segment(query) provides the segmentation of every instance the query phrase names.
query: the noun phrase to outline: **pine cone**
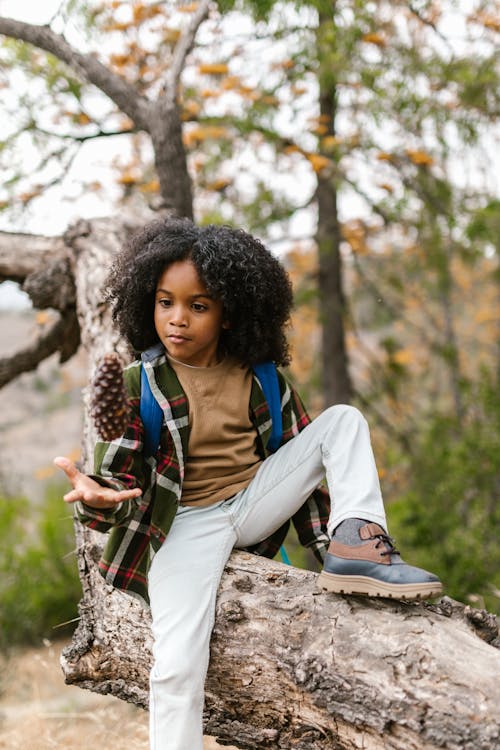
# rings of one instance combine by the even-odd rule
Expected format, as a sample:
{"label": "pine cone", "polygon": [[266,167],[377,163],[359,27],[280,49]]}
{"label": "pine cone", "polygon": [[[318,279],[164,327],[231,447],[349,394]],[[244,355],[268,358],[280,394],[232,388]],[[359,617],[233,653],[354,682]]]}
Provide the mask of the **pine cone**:
{"label": "pine cone", "polygon": [[123,435],[129,418],[129,410],[123,378],[122,365],[117,353],[105,354],[95,373],[92,383],[91,412],[97,431],[102,439],[108,442]]}

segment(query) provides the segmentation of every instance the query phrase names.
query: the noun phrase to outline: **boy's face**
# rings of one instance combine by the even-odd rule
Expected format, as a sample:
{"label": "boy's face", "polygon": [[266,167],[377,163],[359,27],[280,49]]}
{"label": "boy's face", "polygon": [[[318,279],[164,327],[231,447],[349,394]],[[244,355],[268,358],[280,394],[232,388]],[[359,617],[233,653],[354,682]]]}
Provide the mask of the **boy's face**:
{"label": "boy's face", "polygon": [[227,326],[223,319],[222,301],[212,298],[205,285],[200,279],[194,264],[188,260],[173,262],[164,270],[158,280],[155,297],[154,320],[156,332],[167,351],[173,358],[191,366],[206,367],[215,366],[218,362],[218,347],[221,330]]}

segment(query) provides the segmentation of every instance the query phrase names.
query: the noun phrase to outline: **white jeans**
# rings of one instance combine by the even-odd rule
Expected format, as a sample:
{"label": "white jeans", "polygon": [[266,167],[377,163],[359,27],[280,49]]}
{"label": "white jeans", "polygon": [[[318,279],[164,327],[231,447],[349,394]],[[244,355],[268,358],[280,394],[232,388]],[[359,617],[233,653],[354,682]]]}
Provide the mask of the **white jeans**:
{"label": "white jeans", "polygon": [[354,517],[376,522],[387,528],[382,498],[366,420],[356,408],[338,405],[329,408],[294,438],[263,462],[251,483],[234,497],[207,507],[180,506],[166,541],[154,557],[149,574],[149,584],[154,642],[154,663],[150,678],[150,750],[202,750],[203,740],[202,717],[205,679],[209,658],[209,644],[214,621],[216,595],[223,570],[233,548],[250,546],[265,539],[297,511],[325,476],[332,499],[332,508],[328,526],[330,533],[344,519]]}

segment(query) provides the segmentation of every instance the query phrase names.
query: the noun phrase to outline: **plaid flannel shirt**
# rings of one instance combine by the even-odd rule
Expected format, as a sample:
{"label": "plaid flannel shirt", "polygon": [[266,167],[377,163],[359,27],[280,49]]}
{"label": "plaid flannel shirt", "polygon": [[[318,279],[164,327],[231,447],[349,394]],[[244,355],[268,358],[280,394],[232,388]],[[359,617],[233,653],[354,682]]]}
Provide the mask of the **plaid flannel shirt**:
{"label": "plaid flannel shirt", "polygon": [[[141,361],[135,361],[125,369],[124,374],[131,416],[123,436],[111,442],[96,442],[93,478],[102,484],[117,489],[141,488],[143,494],[138,498],[125,502],[110,510],[94,509],[78,501],[75,505],[76,515],[82,523],[101,532],[111,531],[99,564],[99,570],[107,582],[148,603],[147,575],[152,558],[164,542],[174,518],[181,495],[184,472],[184,458],[187,454],[189,432],[188,401],[175,373],[166,359],[163,347],[158,346],[144,365],[152,391],[165,414],[157,454],[145,460],[143,453],[144,428],[139,415],[141,384]],[[330,505],[329,493],[318,487],[292,518],[301,544],[312,550],[318,559],[322,562],[329,542],[327,527]],[[310,421],[298,395],[282,374],[278,372],[283,422],[283,444],[299,433]],[[267,454],[266,446],[271,434],[271,422],[269,409],[258,379],[254,374],[249,405],[251,418],[256,430],[257,448],[264,459]],[[272,558],[279,549],[287,533],[289,520],[270,537],[248,550]]]}

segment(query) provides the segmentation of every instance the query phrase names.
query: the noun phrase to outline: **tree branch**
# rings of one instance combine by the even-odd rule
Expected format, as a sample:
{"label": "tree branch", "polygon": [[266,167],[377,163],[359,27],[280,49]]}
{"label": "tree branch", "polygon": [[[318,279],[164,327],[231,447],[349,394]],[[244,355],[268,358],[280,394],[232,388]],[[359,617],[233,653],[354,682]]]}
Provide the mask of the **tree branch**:
{"label": "tree branch", "polygon": [[67,247],[61,237],[49,237],[18,232],[14,233],[0,231],[0,282],[7,280],[23,283],[28,276],[45,267],[49,262],[64,259],[68,254]]}
{"label": "tree branch", "polygon": [[172,102],[176,101],[178,83],[183,70],[186,57],[192,48],[196,34],[200,25],[207,17],[211,0],[202,0],[194,14],[191,22],[176,44],[174,51],[172,63],[168,71],[163,90],[164,97]]}
{"label": "tree branch", "polygon": [[4,17],[0,17],[0,34],[24,41],[34,45],[52,54],[67,65],[85,80],[95,85],[105,94],[142,129],[149,131],[149,116],[150,106],[147,100],[133,87],[98,61],[96,57],[79,53],[65,40],[63,36],[55,33],[49,27],[30,24]]}
{"label": "tree branch", "polygon": [[432,20],[425,18],[421,11],[412,3],[408,3],[408,8],[413,16],[417,18],[422,24],[431,28],[434,32],[446,45],[449,51],[453,53],[453,48],[449,41],[443,33],[438,29],[436,24]]}
{"label": "tree branch", "polygon": [[[436,750],[442,747],[484,750],[494,747],[500,730],[498,719],[498,628],[494,617],[483,611],[476,611],[444,597],[437,605],[406,603],[319,593],[313,573],[237,551],[230,557],[218,593],[216,617],[206,689],[205,731],[223,741],[250,750],[294,748],[302,750],[346,750],[361,746],[377,750]],[[71,646],[62,653],[62,664],[67,682],[102,693],[110,693],[141,706],[147,705],[152,642],[149,611],[104,584],[95,564],[100,550],[95,536],[85,529],[86,546],[80,546],[80,564],[84,574],[84,598],[80,606],[81,619]]]}
{"label": "tree branch", "polygon": [[45,334],[36,339],[34,343],[10,356],[0,358],[0,387],[2,387],[22,373],[34,370],[43,360],[55,352],[59,351],[61,362],[67,361],[77,350],[80,342],[79,327],[75,310],[71,309],[65,315],[60,317]]}
{"label": "tree branch", "polygon": [[104,138],[121,135],[129,135],[138,132],[136,128],[132,128],[109,131],[104,131],[100,129],[96,132],[92,134],[79,136],[68,133],[63,134],[59,133],[51,132],[37,126],[32,129],[41,134],[63,140],[70,140],[79,143],[83,143],[90,140],[94,140],[100,138]]}

